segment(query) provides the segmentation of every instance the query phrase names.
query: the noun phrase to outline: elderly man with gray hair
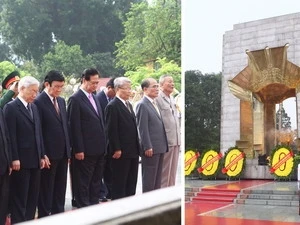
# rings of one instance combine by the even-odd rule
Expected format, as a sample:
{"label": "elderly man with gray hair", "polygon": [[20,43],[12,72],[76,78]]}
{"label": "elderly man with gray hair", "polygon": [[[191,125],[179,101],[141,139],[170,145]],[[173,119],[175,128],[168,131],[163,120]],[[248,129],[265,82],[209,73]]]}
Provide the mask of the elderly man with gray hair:
{"label": "elderly man with gray hair", "polygon": [[39,82],[34,77],[26,76],[19,81],[18,89],[19,93],[16,99],[6,104],[4,108],[4,115],[7,122],[9,136],[11,145],[12,165],[11,164],[12,169],[10,189],[10,203],[11,223],[13,224],[29,220],[34,219],[37,205],[40,185],[40,177],[41,169],[45,167],[49,168],[50,164],[48,158],[44,154],[41,125],[38,110],[36,106],[33,102],[38,94],[39,86]]}
{"label": "elderly man with gray hair", "polygon": [[179,151],[180,147],[180,133],[179,118],[174,99],[172,93],[174,90],[174,82],[172,76],[168,75],[162,75],[159,80],[160,90],[157,98],[156,99],[157,104],[160,110],[161,116],[165,127],[169,149],[169,152],[165,153],[163,161],[162,180],[161,187],[175,186],[177,168],[178,166]]}
{"label": "elderly man with gray hair", "polygon": [[137,182],[139,158],[139,143],[138,134],[135,115],[132,106],[129,101],[131,93],[131,81],[125,77],[119,77],[114,80],[114,87],[116,94],[115,98],[109,102],[105,109],[105,125],[109,148],[109,156],[111,157],[112,181],[111,194],[112,200],[134,195],[135,195]]}

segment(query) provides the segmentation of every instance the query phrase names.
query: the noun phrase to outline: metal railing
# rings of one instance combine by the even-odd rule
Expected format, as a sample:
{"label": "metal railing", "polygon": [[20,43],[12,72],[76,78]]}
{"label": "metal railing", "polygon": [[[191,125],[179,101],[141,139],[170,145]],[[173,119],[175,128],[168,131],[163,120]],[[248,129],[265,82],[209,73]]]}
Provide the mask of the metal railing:
{"label": "metal railing", "polygon": [[63,213],[50,216],[39,219],[28,221],[21,224],[28,225],[57,225],[61,224],[68,225],[94,225],[98,224],[105,225],[158,225],[181,225],[181,205],[182,187],[178,186],[174,186],[153,191],[138,195],[96,205],[70,211]]}

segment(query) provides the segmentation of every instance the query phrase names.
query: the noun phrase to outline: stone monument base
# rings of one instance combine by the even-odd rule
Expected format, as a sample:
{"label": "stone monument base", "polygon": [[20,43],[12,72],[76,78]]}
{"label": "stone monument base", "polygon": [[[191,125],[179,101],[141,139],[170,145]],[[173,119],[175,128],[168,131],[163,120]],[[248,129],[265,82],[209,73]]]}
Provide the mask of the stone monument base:
{"label": "stone monument base", "polygon": [[241,178],[244,179],[274,179],[274,177],[271,173],[270,175],[270,170],[269,166],[265,165],[258,165],[258,159],[246,159],[246,167],[244,172]]}

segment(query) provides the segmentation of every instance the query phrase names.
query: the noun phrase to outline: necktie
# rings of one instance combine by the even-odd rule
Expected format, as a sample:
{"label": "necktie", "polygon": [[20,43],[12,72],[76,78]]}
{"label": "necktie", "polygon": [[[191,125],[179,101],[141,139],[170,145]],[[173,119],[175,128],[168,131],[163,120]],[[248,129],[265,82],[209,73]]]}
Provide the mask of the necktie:
{"label": "necktie", "polygon": [[130,103],[127,101],[125,101],[126,106],[129,111],[130,112],[131,112]]}
{"label": "necktie", "polygon": [[159,110],[155,101],[152,101],[152,103],[158,114],[159,116],[160,114]]}
{"label": "necktie", "polygon": [[29,114],[33,120],[33,114],[32,110],[31,105],[29,102],[27,105],[27,109],[29,113]]}
{"label": "necktie", "polygon": [[93,107],[97,113],[98,115],[98,112],[96,104],[92,95],[93,94],[89,94],[88,99],[89,97],[89,100],[91,103]]}
{"label": "necktie", "polygon": [[53,98],[53,104],[56,111],[59,116],[60,111],[58,106],[57,99],[55,98]]}

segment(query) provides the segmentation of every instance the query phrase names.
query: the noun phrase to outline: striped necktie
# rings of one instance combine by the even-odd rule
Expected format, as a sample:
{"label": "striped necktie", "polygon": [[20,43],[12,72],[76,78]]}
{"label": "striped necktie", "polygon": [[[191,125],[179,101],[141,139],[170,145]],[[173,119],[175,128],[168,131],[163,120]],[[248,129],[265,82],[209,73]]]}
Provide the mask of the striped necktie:
{"label": "striped necktie", "polygon": [[53,100],[53,104],[56,111],[59,116],[60,112],[59,107],[57,102],[57,98],[54,97]]}

